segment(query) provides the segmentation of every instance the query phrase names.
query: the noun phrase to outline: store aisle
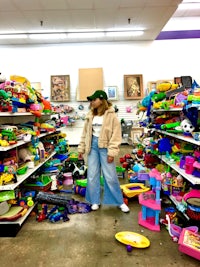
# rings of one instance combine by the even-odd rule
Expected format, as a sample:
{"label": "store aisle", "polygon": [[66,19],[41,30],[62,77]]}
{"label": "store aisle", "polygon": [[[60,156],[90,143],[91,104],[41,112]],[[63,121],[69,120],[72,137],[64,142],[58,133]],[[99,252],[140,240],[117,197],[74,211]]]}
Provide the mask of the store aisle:
{"label": "store aisle", "polygon": [[[61,222],[51,223],[47,221],[37,222],[34,216],[30,216],[15,238],[1,238],[0,253],[1,257],[0,262],[1,267],[49,267],[53,266],[62,267],[112,267],[117,266],[126,267],[130,266],[149,267],[163,266],[162,267],[172,266],[183,267],[195,267],[199,265],[198,261],[178,251],[178,244],[173,242],[164,226],[162,226],[160,232],[153,232],[143,227],[138,224],[138,212],[142,209],[138,202],[136,197],[129,200],[130,213],[126,214],[116,207],[102,206],[99,210],[85,214],[78,214],[70,215],[70,220],[67,222]],[[115,234],[122,231],[129,231],[138,233],[147,237],[151,243],[149,248],[141,249],[134,248],[131,252],[127,252],[126,246],[118,242],[115,238]],[[123,146],[121,150],[121,154],[131,152],[131,147]],[[85,201],[82,197],[72,196],[82,201]]]}

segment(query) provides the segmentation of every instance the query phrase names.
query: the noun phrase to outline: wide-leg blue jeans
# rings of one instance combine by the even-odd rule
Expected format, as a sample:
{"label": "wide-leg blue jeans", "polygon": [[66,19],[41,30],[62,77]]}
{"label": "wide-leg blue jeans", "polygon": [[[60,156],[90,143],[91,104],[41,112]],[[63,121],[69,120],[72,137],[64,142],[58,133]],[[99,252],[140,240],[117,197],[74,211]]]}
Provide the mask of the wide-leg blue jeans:
{"label": "wide-leg blue jeans", "polygon": [[[123,196],[121,191],[119,182],[116,170],[116,166],[114,162],[110,163],[107,162],[107,148],[98,148],[98,138],[94,136],[92,138],[91,150],[88,156],[87,184],[85,200],[91,204],[105,204],[119,206],[123,204]],[[103,198],[101,202],[101,193],[100,176],[103,175],[104,179],[104,187]]]}

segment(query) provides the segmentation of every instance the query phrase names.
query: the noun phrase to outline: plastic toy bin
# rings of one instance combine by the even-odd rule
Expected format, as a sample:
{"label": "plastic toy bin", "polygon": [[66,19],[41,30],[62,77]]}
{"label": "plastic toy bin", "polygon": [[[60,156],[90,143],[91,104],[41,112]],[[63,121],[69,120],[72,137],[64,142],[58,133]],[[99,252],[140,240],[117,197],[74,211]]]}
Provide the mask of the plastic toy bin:
{"label": "plastic toy bin", "polygon": [[22,185],[23,187],[31,190],[40,191],[46,191],[50,190],[52,184],[52,180],[51,180],[50,176],[46,175],[42,175],[37,179],[36,179],[35,183],[29,183],[27,182]]}

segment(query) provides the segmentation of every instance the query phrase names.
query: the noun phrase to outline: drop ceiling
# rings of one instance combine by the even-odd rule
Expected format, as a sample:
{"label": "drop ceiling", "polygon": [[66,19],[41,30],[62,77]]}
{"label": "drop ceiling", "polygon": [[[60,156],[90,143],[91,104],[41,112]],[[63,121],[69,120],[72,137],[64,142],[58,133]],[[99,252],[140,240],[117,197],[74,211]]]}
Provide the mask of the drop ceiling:
{"label": "drop ceiling", "polygon": [[[42,40],[26,38],[22,39],[0,39],[0,45],[19,44],[63,43],[76,42],[95,42],[99,41],[103,42],[107,41],[111,42],[120,41],[152,41],[159,37],[162,31],[184,30],[180,27],[186,22],[185,30],[200,30],[197,25],[200,25],[199,16],[200,18],[200,8],[181,10],[177,9],[179,4],[184,1],[178,0],[33,0],[0,0],[0,34],[16,33],[21,33],[28,34],[32,33],[51,32],[55,33],[60,32],[64,33],[86,31],[100,31],[104,32],[114,30],[143,30],[144,34],[140,36],[130,37],[118,37],[84,38],[74,38],[72,39],[68,38],[52,40],[50,39]],[[193,28],[187,29],[188,25],[191,20],[195,21]]]}

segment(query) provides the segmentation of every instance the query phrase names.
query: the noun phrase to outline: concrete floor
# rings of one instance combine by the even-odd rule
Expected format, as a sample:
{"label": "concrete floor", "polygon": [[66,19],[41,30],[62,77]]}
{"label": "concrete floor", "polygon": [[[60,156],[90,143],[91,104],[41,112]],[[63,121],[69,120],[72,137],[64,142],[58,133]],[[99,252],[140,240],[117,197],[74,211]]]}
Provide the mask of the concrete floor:
{"label": "concrete floor", "polygon": [[[143,227],[138,224],[138,213],[141,209],[136,197],[129,200],[130,213],[125,214],[116,207],[106,206],[102,206],[99,210],[84,214],[77,214],[69,215],[70,219],[68,222],[61,222],[51,223],[47,221],[37,222],[35,216],[29,216],[16,237],[12,238],[2,237],[0,247],[0,267],[49,267],[53,266],[62,267],[109,267],[120,266],[124,267],[133,266],[145,267],[168,266],[186,267],[200,266],[199,261],[178,251],[178,244],[172,241],[166,229],[162,226],[160,232],[153,232]],[[151,242],[150,247],[143,249],[134,248],[131,252],[127,252],[126,246],[118,242],[115,238],[115,234],[122,231],[129,231],[138,233],[147,237]],[[85,199],[76,195],[71,197],[81,201]],[[126,153],[131,153],[130,148],[126,148]],[[121,183],[126,182],[121,179]]]}

